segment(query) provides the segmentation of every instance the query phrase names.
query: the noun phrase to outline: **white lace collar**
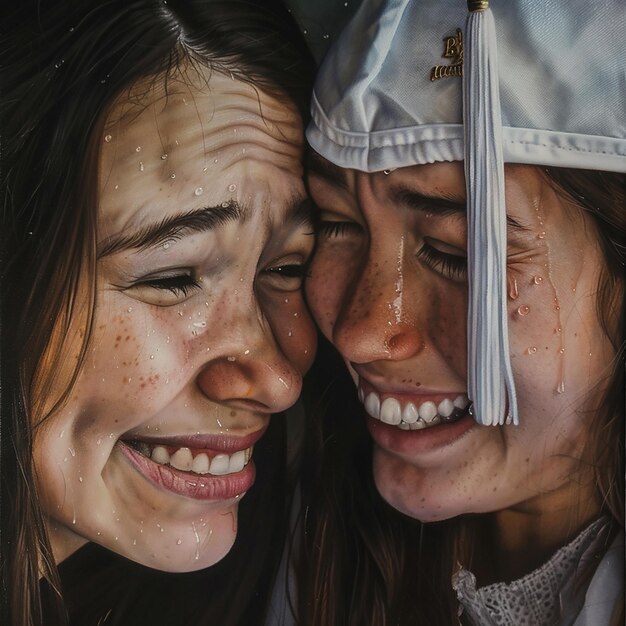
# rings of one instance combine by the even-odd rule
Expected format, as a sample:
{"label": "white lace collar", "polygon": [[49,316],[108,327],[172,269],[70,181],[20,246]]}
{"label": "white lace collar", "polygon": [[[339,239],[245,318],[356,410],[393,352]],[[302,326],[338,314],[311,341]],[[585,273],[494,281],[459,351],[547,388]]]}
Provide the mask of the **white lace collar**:
{"label": "white lace collar", "polygon": [[497,583],[476,589],[476,577],[470,572],[462,568],[453,576],[452,583],[460,603],[459,614],[464,613],[470,618],[471,622],[481,626],[552,626],[559,623],[563,611],[562,602],[563,590],[568,587],[585,552],[605,544],[611,526],[607,517],[603,517],[593,523],[585,529],[570,543],[558,550],[548,562],[529,574],[511,583]]}

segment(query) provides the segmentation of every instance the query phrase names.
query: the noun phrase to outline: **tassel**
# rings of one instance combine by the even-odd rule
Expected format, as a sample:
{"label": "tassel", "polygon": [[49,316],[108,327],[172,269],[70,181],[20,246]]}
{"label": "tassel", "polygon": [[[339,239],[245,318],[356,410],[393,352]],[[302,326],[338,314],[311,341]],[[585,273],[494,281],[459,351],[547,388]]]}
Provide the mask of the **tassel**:
{"label": "tassel", "polygon": [[[465,134],[465,169],[468,222],[468,281],[469,285],[468,326],[468,393],[474,404],[474,415],[477,422],[484,425],[499,425],[512,422],[518,424],[517,401],[509,354],[507,315],[506,264],[506,250],[507,244],[504,166],[502,150],[502,125],[499,93],[495,23],[487,1],[468,0],[469,13],[466,25],[463,82],[463,110]],[[505,410],[508,396],[508,416]]]}

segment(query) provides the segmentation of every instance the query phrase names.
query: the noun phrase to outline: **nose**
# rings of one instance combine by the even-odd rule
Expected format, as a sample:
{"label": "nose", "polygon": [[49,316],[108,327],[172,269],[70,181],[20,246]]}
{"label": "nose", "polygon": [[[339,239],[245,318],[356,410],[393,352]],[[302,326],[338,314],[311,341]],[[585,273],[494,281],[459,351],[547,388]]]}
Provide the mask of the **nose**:
{"label": "nose", "polygon": [[401,245],[395,247],[372,241],[367,257],[359,271],[358,277],[344,296],[342,306],[333,329],[333,342],[344,357],[351,362],[359,364],[382,360],[400,361],[416,356],[425,348],[424,336],[419,327],[416,308],[415,292],[408,277],[404,276],[396,252]]}
{"label": "nose", "polygon": [[200,371],[197,378],[198,386],[205,395],[216,402],[242,404],[261,411],[273,413],[284,411],[295,403],[299,396],[302,384],[302,376],[295,366],[283,353],[277,344],[269,324],[255,301],[249,306],[235,310],[231,309],[228,322],[223,329],[224,335],[219,352]]}

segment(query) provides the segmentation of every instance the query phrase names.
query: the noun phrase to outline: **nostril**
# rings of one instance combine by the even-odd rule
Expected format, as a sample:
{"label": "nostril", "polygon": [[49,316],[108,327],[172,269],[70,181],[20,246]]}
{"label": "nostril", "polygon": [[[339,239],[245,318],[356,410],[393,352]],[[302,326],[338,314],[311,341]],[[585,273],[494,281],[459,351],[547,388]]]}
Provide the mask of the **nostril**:
{"label": "nostril", "polygon": [[425,342],[417,332],[409,328],[408,330],[397,332],[387,339],[386,344],[392,356],[401,356],[404,358],[421,352],[425,347]]}

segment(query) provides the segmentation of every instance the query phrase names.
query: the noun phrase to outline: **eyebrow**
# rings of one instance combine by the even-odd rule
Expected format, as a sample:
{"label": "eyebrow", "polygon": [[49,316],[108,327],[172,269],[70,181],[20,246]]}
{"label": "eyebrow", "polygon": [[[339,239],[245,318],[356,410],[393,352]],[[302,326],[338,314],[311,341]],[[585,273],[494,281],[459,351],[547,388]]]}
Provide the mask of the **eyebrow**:
{"label": "eyebrow", "polygon": [[333,185],[342,189],[348,190],[348,186],[345,177],[343,169],[333,164],[313,151],[308,151],[305,163],[308,173],[312,173],[323,178]]}
{"label": "eyebrow", "polygon": [[[466,215],[466,200],[442,196],[431,196],[416,192],[406,186],[398,186],[393,191],[393,199],[395,203],[401,204],[419,211],[435,214],[441,217],[453,215]],[[306,164],[309,172],[319,176],[332,185],[348,191],[348,186],[342,169],[311,150],[307,156]],[[521,231],[527,231],[528,228],[507,214],[507,225]]]}
{"label": "eyebrow", "polygon": [[237,201],[231,200],[218,205],[194,210],[177,215],[167,217],[155,224],[146,226],[133,233],[127,234],[122,233],[105,239],[98,247],[98,259],[124,250],[133,249],[143,250],[160,244],[167,240],[181,238],[184,234],[202,232],[216,228],[230,221],[239,221],[243,223],[249,215],[248,207],[242,207]]}

